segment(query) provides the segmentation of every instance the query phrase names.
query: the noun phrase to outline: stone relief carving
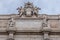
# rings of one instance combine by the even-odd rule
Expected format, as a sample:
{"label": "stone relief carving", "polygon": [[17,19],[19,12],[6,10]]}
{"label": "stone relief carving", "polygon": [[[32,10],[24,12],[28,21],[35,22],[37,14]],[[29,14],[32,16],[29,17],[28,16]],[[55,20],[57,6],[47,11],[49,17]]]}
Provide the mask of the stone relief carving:
{"label": "stone relief carving", "polygon": [[9,27],[7,27],[7,31],[9,35],[8,34],[8,39],[6,40],[14,40],[14,35],[15,31],[14,27],[15,29],[14,25],[15,23],[13,17],[11,17],[9,21]]}
{"label": "stone relief carving", "polygon": [[15,22],[13,18],[11,16],[9,23],[9,28],[8,26],[7,31],[9,35],[8,34],[8,39],[6,40],[14,40],[14,34],[16,30],[14,26],[15,24]]}
{"label": "stone relief carving", "polygon": [[37,17],[38,15],[38,10],[40,10],[40,8],[36,7],[34,7],[33,3],[28,2],[27,4],[26,2],[24,7],[19,7],[21,8],[18,7],[17,9],[21,18],[22,15],[28,16],[26,17],[30,17],[34,15]]}
{"label": "stone relief carving", "polygon": [[7,40],[14,40],[14,32],[9,32],[8,31],[9,35]]}
{"label": "stone relief carving", "polygon": [[33,14],[33,10],[30,8],[25,8],[25,15],[28,16],[32,16]]}
{"label": "stone relief carving", "polygon": [[24,12],[24,7],[23,9],[21,5],[20,9],[19,6],[17,9],[19,13],[20,17],[22,16]]}
{"label": "stone relief carving", "polygon": [[33,12],[36,17],[38,16],[38,11],[42,9],[40,8],[35,7]]}
{"label": "stone relief carving", "polygon": [[42,26],[44,27],[48,27],[47,24],[48,23],[43,23]]}
{"label": "stone relief carving", "polygon": [[42,26],[44,27],[48,27],[47,20],[48,19],[44,19],[43,22]]}
{"label": "stone relief carving", "polygon": [[13,27],[15,23],[13,18],[11,18],[11,20],[9,22],[9,26],[12,27]]}
{"label": "stone relief carving", "polygon": [[44,40],[50,40],[49,36],[49,32],[44,32]]}

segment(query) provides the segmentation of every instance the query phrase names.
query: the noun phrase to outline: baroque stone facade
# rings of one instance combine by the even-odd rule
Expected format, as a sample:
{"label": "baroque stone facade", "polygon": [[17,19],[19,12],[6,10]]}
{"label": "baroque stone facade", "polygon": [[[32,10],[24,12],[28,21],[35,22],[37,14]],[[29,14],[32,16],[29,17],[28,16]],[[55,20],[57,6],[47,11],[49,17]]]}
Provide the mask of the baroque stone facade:
{"label": "baroque stone facade", "polygon": [[26,2],[28,3],[25,3],[24,7],[18,7],[17,9],[19,13],[20,14],[16,14],[4,15],[0,15],[0,40],[60,40],[60,15],[53,15],[39,14],[38,12],[41,8],[36,7],[32,4],[34,3]]}

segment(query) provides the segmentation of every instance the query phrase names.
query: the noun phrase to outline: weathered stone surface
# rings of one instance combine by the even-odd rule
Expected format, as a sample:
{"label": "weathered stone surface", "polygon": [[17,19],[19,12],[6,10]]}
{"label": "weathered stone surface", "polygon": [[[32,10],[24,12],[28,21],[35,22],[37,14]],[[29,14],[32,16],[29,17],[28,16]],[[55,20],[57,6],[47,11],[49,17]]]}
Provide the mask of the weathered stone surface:
{"label": "weathered stone surface", "polygon": [[6,28],[8,24],[8,20],[0,20],[0,28]]}
{"label": "weathered stone surface", "polygon": [[15,35],[15,40],[20,40],[18,39],[25,40],[43,40],[43,36],[41,35]]}
{"label": "weathered stone surface", "polygon": [[[19,15],[17,14],[4,15],[0,15],[0,40],[8,40],[6,39],[11,40],[60,40],[60,15],[52,15],[42,14],[38,14],[38,10],[40,9],[34,6],[33,5],[33,4],[29,2],[24,4],[26,5],[22,8],[23,7],[19,8],[18,9]],[[12,20],[11,18],[12,16]],[[47,34],[46,35],[46,33],[47,33]],[[49,38],[48,39],[48,37],[49,37]]]}
{"label": "weathered stone surface", "polygon": [[38,31],[42,29],[42,20],[16,20],[15,22],[17,23],[15,24],[17,29],[17,30],[24,31],[22,30],[26,31],[30,30],[31,31]]}
{"label": "weathered stone surface", "polygon": [[59,28],[59,20],[49,20],[49,25],[50,23],[51,28]]}

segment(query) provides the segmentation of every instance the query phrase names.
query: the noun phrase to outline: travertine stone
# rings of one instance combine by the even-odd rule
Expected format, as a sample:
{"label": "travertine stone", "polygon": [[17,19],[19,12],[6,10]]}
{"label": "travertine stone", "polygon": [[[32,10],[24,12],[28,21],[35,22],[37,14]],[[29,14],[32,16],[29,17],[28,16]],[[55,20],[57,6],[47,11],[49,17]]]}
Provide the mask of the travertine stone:
{"label": "travertine stone", "polygon": [[9,32],[9,35],[7,40],[14,40],[14,32]]}
{"label": "travertine stone", "polygon": [[14,28],[15,24],[14,19],[12,17],[9,22],[9,27],[7,27],[7,31],[9,35],[8,39],[6,40],[14,40],[14,34],[16,30],[15,26]]}
{"label": "travertine stone", "polygon": [[12,31],[16,31],[15,22],[16,21],[12,18],[10,18],[7,29],[8,32]]}
{"label": "travertine stone", "polygon": [[15,40],[21,40],[19,39],[24,40],[43,40],[43,36],[41,35],[15,35]]}
{"label": "travertine stone", "polygon": [[44,40],[49,40],[49,36],[48,33],[50,32],[44,32]]}
{"label": "travertine stone", "polygon": [[54,28],[58,28],[59,24],[58,25],[59,20],[49,20],[50,24],[50,27]]}
{"label": "travertine stone", "polygon": [[14,40],[14,35],[16,31],[16,29],[14,28],[8,28],[7,31],[9,35],[8,36],[7,40]]}
{"label": "travertine stone", "polygon": [[[28,31],[29,32],[29,31],[32,31],[33,32],[35,31],[36,32],[40,31],[42,29],[42,20],[17,20],[15,21],[16,24],[15,25],[18,31],[19,30],[23,32],[23,31],[26,31],[27,32]],[[30,30],[28,31],[28,30]]]}
{"label": "travertine stone", "polygon": [[33,3],[27,2],[29,3],[25,3],[25,6],[20,8],[18,7],[17,9],[21,18],[22,15],[28,17],[32,17],[34,14],[37,18],[38,16],[38,10],[41,8],[34,7]]}
{"label": "travertine stone", "polygon": [[8,22],[8,20],[0,20],[0,28],[7,28]]}
{"label": "travertine stone", "polygon": [[13,18],[11,18],[11,20],[9,22],[9,27],[14,27],[15,23]]}
{"label": "travertine stone", "polygon": [[19,13],[20,14],[14,14],[4,15],[0,15],[0,40],[60,40],[60,15],[51,15],[43,14],[39,14],[38,12],[40,8],[37,7],[32,4],[34,3],[27,2],[29,3],[25,3],[24,7],[20,7],[17,9]]}
{"label": "travertine stone", "polygon": [[9,40],[15,40],[11,38],[8,38],[10,39],[6,39]]}

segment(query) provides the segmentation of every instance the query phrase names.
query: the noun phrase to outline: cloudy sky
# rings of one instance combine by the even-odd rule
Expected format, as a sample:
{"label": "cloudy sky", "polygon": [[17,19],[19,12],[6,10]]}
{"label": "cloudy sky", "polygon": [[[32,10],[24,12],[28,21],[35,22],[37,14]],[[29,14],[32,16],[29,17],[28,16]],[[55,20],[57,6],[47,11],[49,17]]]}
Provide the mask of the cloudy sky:
{"label": "cloudy sky", "polygon": [[18,13],[16,9],[17,8],[24,5],[24,3],[30,1],[31,3],[32,1],[34,5],[41,8],[42,9],[38,12],[41,14],[51,14],[55,15],[56,14],[60,14],[60,0],[0,0],[0,14],[17,14]]}

